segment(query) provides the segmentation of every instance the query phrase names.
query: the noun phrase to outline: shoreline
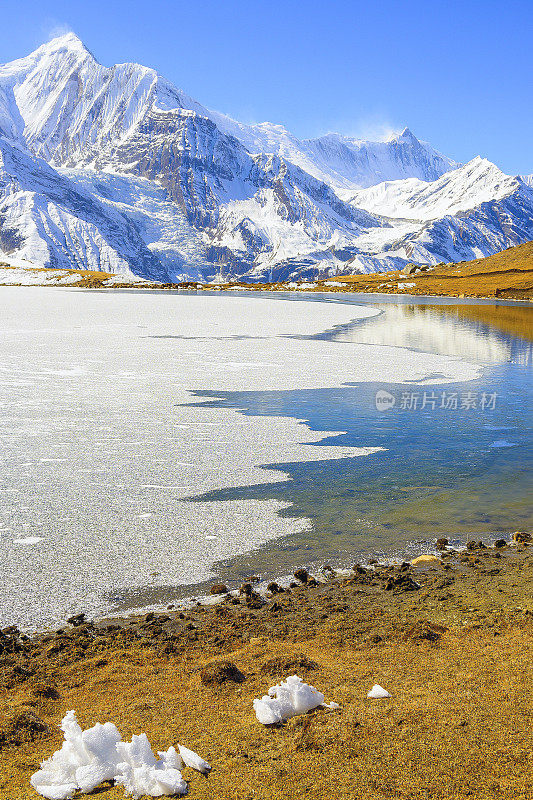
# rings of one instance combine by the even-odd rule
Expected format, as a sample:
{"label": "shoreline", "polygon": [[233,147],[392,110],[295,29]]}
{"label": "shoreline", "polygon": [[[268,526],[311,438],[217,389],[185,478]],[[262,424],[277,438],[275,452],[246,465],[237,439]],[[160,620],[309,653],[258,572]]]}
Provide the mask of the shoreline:
{"label": "shoreline", "polygon": [[18,261],[12,264],[0,261],[0,285],[42,285],[89,289],[137,289],[171,291],[200,291],[303,292],[388,294],[407,297],[439,297],[463,299],[505,300],[533,303],[533,243],[529,242],[480,259],[431,265],[409,263],[404,269],[381,272],[328,275],[317,267],[315,277],[273,282],[250,283],[236,279],[227,282],[209,283],[192,280],[169,283],[156,282],[133,275],[124,276],[102,272],[48,268]]}
{"label": "shoreline", "polygon": [[431,299],[470,300],[476,301],[481,300],[490,301],[504,305],[527,308],[533,303],[533,298],[525,297],[497,296],[489,294],[440,293],[388,291],[362,288],[346,289],[323,287],[311,289],[307,288],[289,288],[283,285],[233,283],[224,285],[216,284],[208,284],[193,288],[179,283],[175,284],[139,283],[126,283],[114,282],[108,285],[104,282],[100,284],[86,284],[81,280],[79,283],[70,285],[57,283],[29,284],[18,283],[8,284],[0,283],[0,288],[60,288],[102,291],[124,290],[178,292],[188,293],[207,292],[236,292],[247,291],[253,293],[263,292],[311,295],[316,294],[342,294],[355,295],[364,294],[380,296],[386,295],[395,298],[413,298],[419,300]]}
{"label": "shoreline", "polygon": [[[530,534],[521,534],[522,543],[468,544],[464,550],[449,547],[400,565],[371,564],[337,575],[325,565],[318,580],[300,569],[287,590],[272,581],[266,598],[259,597],[252,580],[243,585],[237,595],[221,595],[220,603],[139,615],[115,616],[89,623],[80,616],[58,630],[33,637],[20,636],[14,628],[2,631],[0,710],[0,789],[4,800],[24,800],[37,797],[27,782],[38,761],[54,751],[61,737],[55,727],[67,709],[76,708],[83,726],[110,719],[128,734],[146,731],[156,748],[184,738],[214,764],[210,779],[192,782],[191,795],[200,798],[298,798],[312,779],[316,798],[385,798],[450,798],[527,798],[531,776],[529,761],[520,757],[530,744],[529,713],[533,712],[527,669],[533,652],[533,547]],[[318,711],[273,730],[262,728],[253,715],[251,701],[275,682],[295,672],[342,706],[337,713]],[[393,698],[373,705],[364,698],[373,682],[386,686]],[[108,787],[103,794],[109,800],[123,796],[121,789]],[[244,677],[236,683],[231,676],[233,665]],[[497,718],[500,725],[487,727],[488,720]],[[513,744],[511,753],[504,746],[505,738]]]}

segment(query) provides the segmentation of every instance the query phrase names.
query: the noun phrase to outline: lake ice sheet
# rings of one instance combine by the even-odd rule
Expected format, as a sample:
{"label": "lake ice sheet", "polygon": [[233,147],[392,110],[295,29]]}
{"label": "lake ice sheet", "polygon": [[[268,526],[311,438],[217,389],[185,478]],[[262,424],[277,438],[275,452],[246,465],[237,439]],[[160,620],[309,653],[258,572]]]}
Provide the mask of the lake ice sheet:
{"label": "lake ice sheet", "polygon": [[110,610],[108,594],[132,586],[192,585],[213,576],[214,564],[305,528],[309,521],[282,517],[277,513],[284,505],[276,501],[187,502],[187,497],[217,489],[284,480],[278,471],[261,468],[266,464],[352,457],[372,457],[373,447],[316,446],[329,432],[315,432],[291,418],[244,416],[233,410],[189,407],[195,390],[246,391],[336,387],[348,382],[421,380],[438,372],[447,380],[469,380],[479,373],[478,366],[457,359],[380,346],[300,338],[377,313],[367,306],[224,295],[81,291],[65,289],[5,287],[0,290],[0,434],[2,466],[0,520],[0,566],[2,573],[0,624],[18,624],[28,629],[62,623],[68,615],[82,611],[99,614]]}

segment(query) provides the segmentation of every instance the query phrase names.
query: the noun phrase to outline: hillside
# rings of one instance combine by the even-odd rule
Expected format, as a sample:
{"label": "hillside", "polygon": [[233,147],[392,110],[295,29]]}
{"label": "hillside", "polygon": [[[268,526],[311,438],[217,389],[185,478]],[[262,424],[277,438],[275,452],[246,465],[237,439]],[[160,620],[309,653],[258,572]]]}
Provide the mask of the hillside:
{"label": "hillside", "polygon": [[[0,694],[0,794],[4,800],[33,800],[37,797],[28,780],[40,763],[61,745],[60,721],[67,709],[75,709],[84,728],[111,719],[126,737],[145,732],[156,749],[185,741],[214,767],[207,778],[187,768],[184,772],[196,800],[300,800],[303,796],[321,800],[526,800],[531,797],[531,717],[533,713],[530,685],[533,634],[531,534],[521,533],[527,544],[487,546],[472,541],[466,550],[449,549],[428,561],[355,568],[338,578],[329,567],[318,579],[280,591],[276,583],[263,601],[247,583],[239,595],[221,595],[221,603],[134,617],[106,619],[94,624],[81,616],[59,630],[29,640],[12,627],[4,631]],[[268,728],[259,724],[253,712],[253,699],[294,671],[340,705],[337,710],[321,709]],[[93,796],[114,800],[125,797],[123,788],[105,784]],[[367,700],[367,691],[377,681],[393,696],[384,700]]]}
{"label": "hillside", "polygon": [[509,248],[492,256],[471,261],[465,261],[454,264],[441,264],[422,271],[418,269],[412,274],[406,275],[399,271],[361,275],[336,277],[334,281],[319,282],[317,286],[329,288],[334,284],[336,290],[367,292],[393,293],[404,292],[415,295],[438,295],[464,297],[489,297],[525,300],[533,298],[533,241],[521,245]]}

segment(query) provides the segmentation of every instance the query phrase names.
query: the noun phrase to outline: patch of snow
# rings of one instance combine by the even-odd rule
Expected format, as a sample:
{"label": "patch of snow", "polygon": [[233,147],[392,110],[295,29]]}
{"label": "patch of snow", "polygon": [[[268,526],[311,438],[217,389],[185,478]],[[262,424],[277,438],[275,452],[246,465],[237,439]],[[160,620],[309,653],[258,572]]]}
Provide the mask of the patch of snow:
{"label": "patch of snow", "polygon": [[201,773],[206,774],[210,772],[211,768],[210,764],[193,751],[181,745],[178,745],[179,753],[184,764]]}
{"label": "patch of snow", "polygon": [[24,537],[26,538],[22,538],[13,540],[13,543],[16,544],[33,545],[43,540],[43,537]]}
{"label": "patch of snow", "polygon": [[70,800],[76,791],[89,792],[105,780],[113,780],[117,771],[117,754],[116,745],[122,738],[115,725],[109,722],[102,725],[98,723],[84,732],[79,725],[74,711],[69,711],[62,720],[61,727],[64,734],[64,742],[60,750],[55,752],[52,757],[42,762],[41,769],[32,775],[30,782],[34,789],[49,800]]}
{"label": "patch of snow", "polygon": [[180,772],[185,763],[205,774],[212,768],[194,752],[178,745],[181,756],[172,745],[167,751],[158,753],[159,759],[155,758],[146,734],[134,735],[131,742],[123,742],[119,731],[113,723],[97,724],[84,731],[78,723],[74,711],[68,711],[60,724],[64,734],[64,741],[62,747],[41,764],[41,769],[32,775],[30,782],[34,789],[49,800],[70,800],[76,792],[91,793],[101,782],[113,780],[136,800],[144,795],[155,797],[187,794],[187,785]]}
{"label": "patch of snow", "polygon": [[289,677],[281,683],[270,688],[267,695],[253,701],[253,707],[258,721],[264,725],[280,723],[289,719],[294,716],[306,713],[324,703],[324,695],[311,685],[307,684],[298,676],[294,675]]}
{"label": "patch of snow", "polygon": [[367,698],[372,699],[381,699],[390,698],[391,694],[381,686],[376,683],[372,688],[367,694]]}

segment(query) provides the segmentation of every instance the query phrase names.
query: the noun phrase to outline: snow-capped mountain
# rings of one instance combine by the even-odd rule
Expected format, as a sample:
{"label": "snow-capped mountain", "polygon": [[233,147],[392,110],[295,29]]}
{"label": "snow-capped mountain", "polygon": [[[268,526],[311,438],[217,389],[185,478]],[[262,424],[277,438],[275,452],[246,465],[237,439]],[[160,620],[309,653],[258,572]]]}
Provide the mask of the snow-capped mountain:
{"label": "snow-capped mountain", "polygon": [[73,33],[44,44],[31,55],[0,67],[0,253],[20,256],[44,265],[129,272],[156,280],[272,280],[401,267],[408,261],[431,263],[477,257],[533,238],[533,189],[525,180],[507,177],[492,164],[479,158],[462,167],[419,140],[407,129],[383,142],[364,142],[335,134],[300,141],[279,124],[245,125],[201,106],[151,69],[133,63],[103,67]]}
{"label": "snow-capped mountain", "polygon": [[148,248],[130,219],[79,188],[66,177],[60,174],[45,162],[0,137],[0,253],[12,254],[50,267],[101,270],[119,273],[142,272],[158,280],[169,280],[158,259]]}

